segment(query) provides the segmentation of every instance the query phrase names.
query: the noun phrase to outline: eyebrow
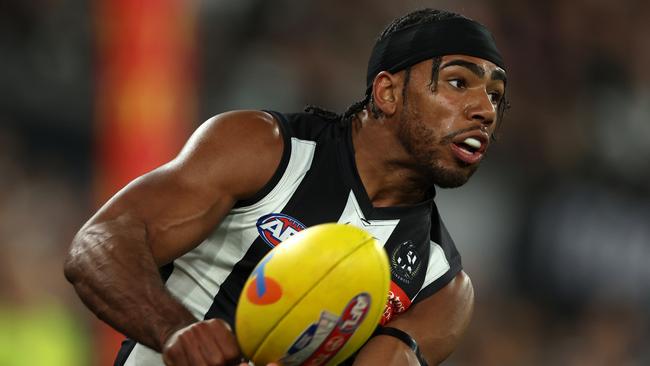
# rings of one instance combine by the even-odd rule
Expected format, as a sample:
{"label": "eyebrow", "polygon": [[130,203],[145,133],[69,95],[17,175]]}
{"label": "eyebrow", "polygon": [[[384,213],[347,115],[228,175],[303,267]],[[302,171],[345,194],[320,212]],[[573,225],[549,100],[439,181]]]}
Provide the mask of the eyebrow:
{"label": "eyebrow", "polygon": [[505,71],[501,69],[496,69],[492,71],[491,76],[490,76],[492,80],[500,80],[504,82],[504,85],[507,81],[507,77]]}
{"label": "eyebrow", "polygon": [[[485,70],[477,64],[468,61],[462,60],[452,60],[447,63],[441,66],[441,69],[452,66],[460,66],[466,68],[479,77],[483,78],[485,74]],[[505,83],[507,81],[507,77],[505,73],[502,69],[494,69],[490,75],[491,80],[500,80]]]}

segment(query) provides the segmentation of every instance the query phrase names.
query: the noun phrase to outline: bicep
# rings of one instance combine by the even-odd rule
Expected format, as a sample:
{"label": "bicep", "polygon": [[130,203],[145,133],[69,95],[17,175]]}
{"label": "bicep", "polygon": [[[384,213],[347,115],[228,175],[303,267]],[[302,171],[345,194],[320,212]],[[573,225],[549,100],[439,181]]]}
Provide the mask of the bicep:
{"label": "bicep", "polygon": [[145,241],[149,244],[158,265],[165,264],[199,244],[227,214],[237,200],[242,199],[257,192],[270,178],[279,164],[282,153],[283,143],[276,123],[271,116],[262,112],[232,112],[214,118],[206,122],[195,132],[181,152],[174,160],[136,179],[119,192],[91,219],[87,225],[117,220],[142,228]]}

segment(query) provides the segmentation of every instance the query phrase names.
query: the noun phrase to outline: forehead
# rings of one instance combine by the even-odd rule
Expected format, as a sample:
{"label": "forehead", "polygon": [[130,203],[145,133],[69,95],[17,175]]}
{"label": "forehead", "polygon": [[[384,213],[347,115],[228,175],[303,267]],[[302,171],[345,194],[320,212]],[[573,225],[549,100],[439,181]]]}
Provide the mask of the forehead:
{"label": "forehead", "polygon": [[494,71],[498,71],[505,74],[505,70],[490,61],[476,57],[465,55],[456,54],[452,55],[448,55],[442,56],[441,61],[441,67],[444,67],[444,65],[456,60],[472,63],[478,66],[484,70],[486,74],[490,74]]}

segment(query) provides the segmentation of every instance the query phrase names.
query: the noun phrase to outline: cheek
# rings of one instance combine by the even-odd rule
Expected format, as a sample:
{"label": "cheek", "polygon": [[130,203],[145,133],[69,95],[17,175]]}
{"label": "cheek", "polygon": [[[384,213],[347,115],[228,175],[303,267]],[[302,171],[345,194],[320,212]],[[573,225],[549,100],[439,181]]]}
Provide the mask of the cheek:
{"label": "cheek", "polygon": [[450,131],[454,129],[455,122],[461,117],[462,109],[459,105],[459,101],[454,99],[439,96],[435,97],[431,97],[428,106],[422,119],[438,130],[441,135],[445,135]]}

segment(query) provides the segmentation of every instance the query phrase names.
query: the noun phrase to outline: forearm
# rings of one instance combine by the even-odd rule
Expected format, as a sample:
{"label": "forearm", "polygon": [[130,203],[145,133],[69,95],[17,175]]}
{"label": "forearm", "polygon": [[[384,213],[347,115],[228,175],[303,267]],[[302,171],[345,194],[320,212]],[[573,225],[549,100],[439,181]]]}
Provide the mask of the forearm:
{"label": "forearm", "polygon": [[157,351],[161,351],[164,342],[174,331],[196,321],[192,314],[170,295],[161,280],[158,269],[146,240],[146,232],[144,228],[121,219],[89,226],[81,230],[74,239],[69,256],[65,265],[65,275],[72,284],[82,301],[101,319],[129,337]]}

